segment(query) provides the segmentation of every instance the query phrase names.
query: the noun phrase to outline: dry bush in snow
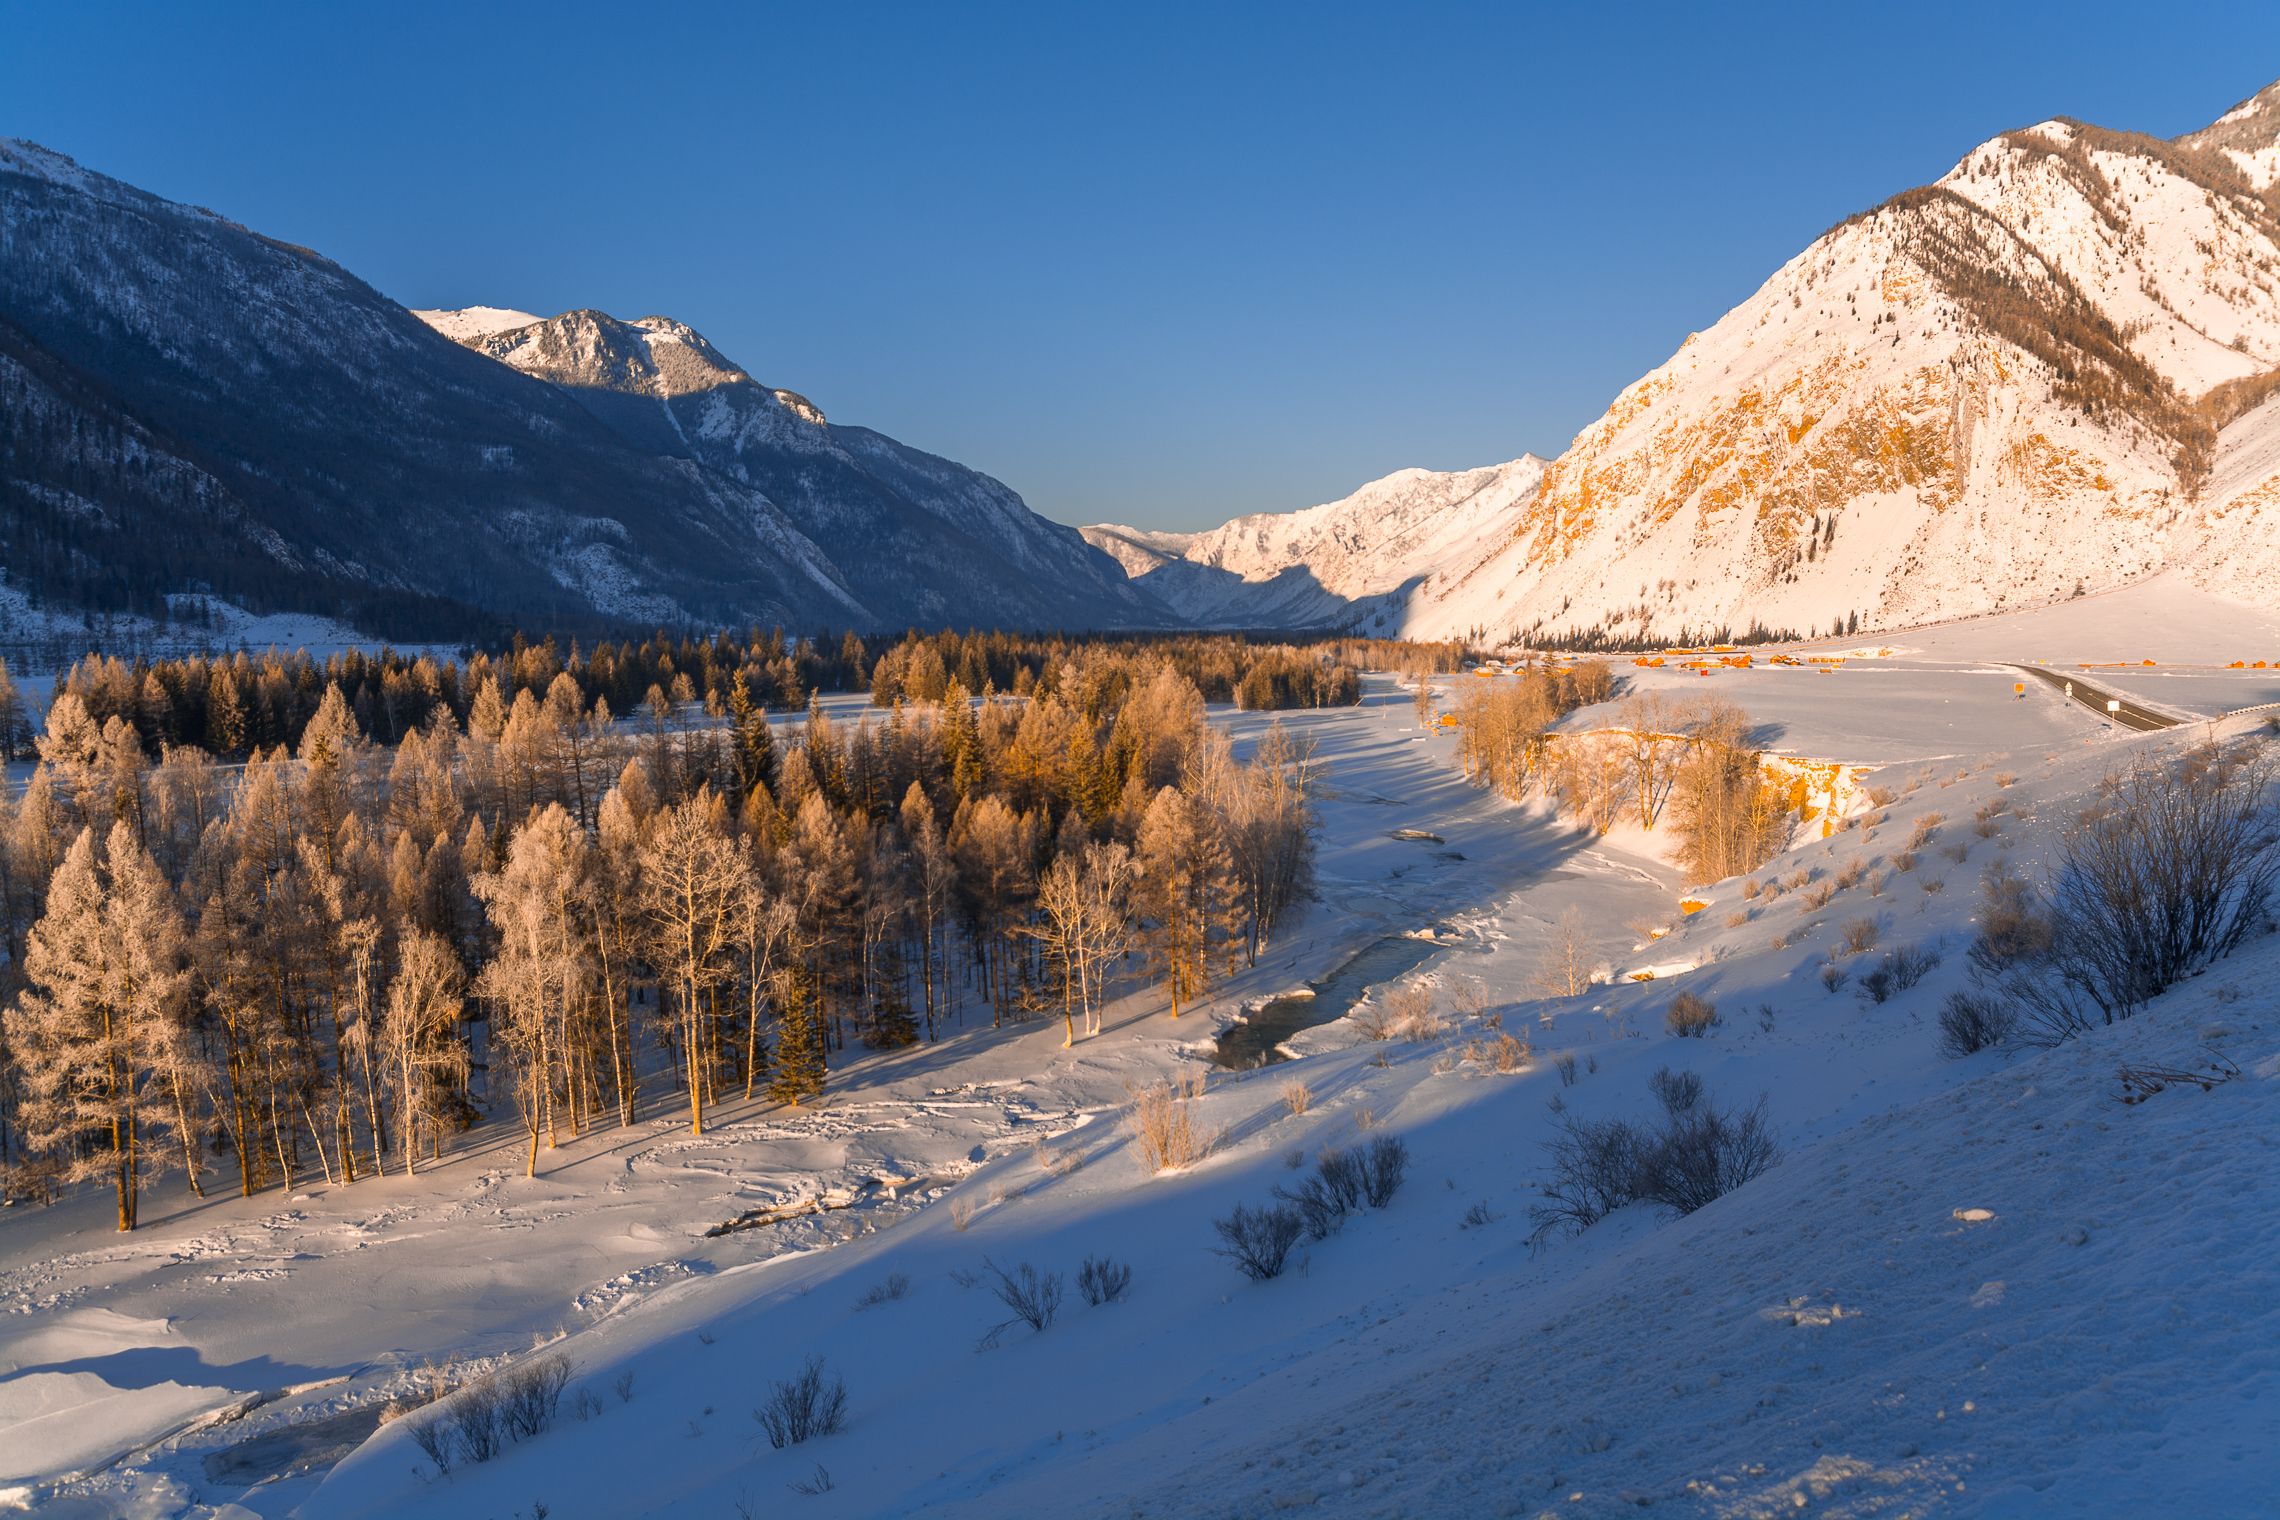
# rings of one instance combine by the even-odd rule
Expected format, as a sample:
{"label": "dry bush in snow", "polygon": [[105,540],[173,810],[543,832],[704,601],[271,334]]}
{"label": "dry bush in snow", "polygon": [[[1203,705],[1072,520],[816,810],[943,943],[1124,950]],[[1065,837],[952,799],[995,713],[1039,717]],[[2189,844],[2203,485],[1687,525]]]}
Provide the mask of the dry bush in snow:
{"label": "dry bush in snow", "polygon": [[985,1257],[984,1266],[996,1280],[991,1286],[992,1293],[1012,1312],[1013,1317],[987,1331],[977,1349],[986,1349],[997,1344],[1005,1332],[1017,1324],[1027,1324],[1034,1333],[1041,1333],[1053,1323],[1063,1297],[1062,1280],[1057,1272],[1040,1272],[1029,1263],[1021,1263],[1010,1273]]}
{"label": "dry bush in snow", "polygon": [[1116,1262],[1113,1258],[1087,1256],[1079,1269],[1077,1280],[1080,1293],[1088,1305],[1095,1307],[1119,1301],[1125,1297],[1130,1285],[1132,1270],[1129,1264]]}
{"label": "dry bush in snow", "polygon": [[1671,1034],[1683,1038],[1700,1038],[1719,1023],[1716,1005],[1696,993],[1682,991],[1673,1000],[1666,1013],[1666,1026]]}
{"label": "dry bush in snow", "polygon": [[2206,745],[2169,766],[2144,765],[2108,779],[2104,798],[2066,831],[2045,893],[2050,940],[2007,983],[2037,1041],[2061,1040],[2094,1025],[2131,1017],[2161,992],[2216,961],[2271,923],[2275,886],[2280,883],[2280,818],[2271,799],[2280,754],[2260,743],[2229,748]]}
{"label": "dry bush in snow", "polygon": [[866,1290],[856,1301],[855,1307],[859,1310],[875,1307],[904,1298],[907,1294],[910,1286],[910,1280],[906,1273],[897,1272],[891,1274],[881,1282]]}
{"label": "dry bush in snow", "polygon": [[1286,1203],[1256,1209],[1238,1204],[1231,1215],[1213,1223],[1223,1243],[1218,1253],[1230,1259],[1244,1275],[1260,1282],[1281,1275],[1290,1251],[1300,1237],[1303,1227],[1298,1211]]}
{"label": "dry bush in snow", "polygon": [[1386,1038],[1413,1043],[1424,1043],[1445,1036],[1448,1026],[1434,1009],[1431,986],[1421,981],[1411,981],[1398,988],[1382,993],[1377,1000],[1382,1004]]}
{"label": "dry bush in snow", "polygon": [[1289,1113],[1294,1116],[1303,1115],[1312,1107],[1312,1091],[1305,1082],[1293,1080],[1284,1084],[1279,1091],[1279,1097]]}
{"label": "dry bush in snow", "polygon": [[1704,1100],[1671,1117],[1663,1133],[1641,1151],[1640,1197],[1687,1215],[1762,1174],[1778,1160],[1778,1148],[1762,1096],[1752,1108],[1731,1114]]}
{"label": "dry bush in snow", "polygon": [[775,1383],[768,1401],[751,1412],[767,1435],[772,1447],[778,1450],[841,1431],[845,1421],[847,1394],[843,1379],[825,1377],[823,1358],[811,1355],[795,1377]]}
{"label": "dry bush in snow", "polygon": [[1183,1168],[1201,1161],[1216,1144],[1217,1135],[1202,1128],[1194,1110],[1204,1091],[1205,1078],[1200,1071],[1143,1089],[1135,1094],[1133,1110],[1135,1131],[1143,1160],[1152,1174]]}
{"label": "dry bush in snow", "polygon": [[1839,929],[1838,942],[1841,954],[1857,955],[1874,948],[1880,938],[1882,923],[1875,915],[1863,915],[1845,922]]}
{"label": "dry bush in snow", "polygon": [[1999,996],[1973,991],[1958,991],[1950,994],[1938,1016],[1942,1054],[1956,1059],[2005,1043],[2014,1034],[2018,1010]]}
{"label": "dry bush in snow", "polygon": [[1474,1065],[1500,1073],[1511,1073],[1525,1069],[1532,1058],[1532,1044],[1501,1032],[1492,1040],[1474,1040],[1467,1043],[1464,1058]]}

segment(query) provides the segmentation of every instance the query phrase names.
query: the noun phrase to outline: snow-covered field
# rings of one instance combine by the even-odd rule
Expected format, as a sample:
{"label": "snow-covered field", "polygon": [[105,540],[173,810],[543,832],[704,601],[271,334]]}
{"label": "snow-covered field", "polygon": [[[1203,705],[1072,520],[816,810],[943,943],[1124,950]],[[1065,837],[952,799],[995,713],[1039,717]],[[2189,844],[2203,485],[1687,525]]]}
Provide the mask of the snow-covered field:
{"label": "snow-covered field", "polygon": [[[1625,675],[1736,700],[1790,753],[1876,767],[1898,802],[1757,872],[1759,882],[1866,871],[1826,902],[1724,882],[1688,917],[1669,869],[1464,785],[1445,737],[1420,733],[1405,694],[1374,678],[1360,710],[1289,715],[1327,763],[1318,903],[1269,957],[1177,1022],[1147,993],[1113,1007],[1101,1035],[1063,1051],[1058,1027],[966,1028],[937,1046],[850,1061],[817,1111],[733,1106],[701,1141],[665,1113],[550,1154],[527,1182],[505,1138],[421,1176],[195,1204],[170,1180],[133,1236],[115,1235],[100,1196],[0,1218],[0,1488],[41,1514],[538,1515],[1603,1515],[1647,1505],[1686,1514],[2266,1514],[2280,1491],[2280,1215],[2265,1185],[2280,1146],[2280,942],[2264,940],[2135,1021],[2053,1053],[1940,1058],[1931,1013],[1961,978],[1980,871],[2000,857],[2028,870],[2106,770],[2200,733],[2120,734],[2044,689],[2017,700],[2000,659],[2116,659],[2099,649],[2008,647],[1999,626],[1963,645],[1910,637],[1829,677],[1794,669]],[[1634,1208],[1531,1254],[1527,1220],[1558,1103],[1587,1116],[1649,1113],[1649,1074],[1693,1070],[1722,1103],[1768,1099],[1787,1156],[1770,1174],[1680,1222]],[[1448,945],[1422,968],[1448,1013],[1470,983],[1535,1058],[1502,1075],[1464,1058],[1477,1024],[1418,1042],[1368,1042],[1349,1018],[1298,1035],[1295,1060],[1240,1074],[1207,1066],[1216,1027],[1388,935],[1431,929]],[[506,1359],[555,1340],[576,1370],[556,1428],[444,1477],[377,1410],[432,1358]],[[1412,1159],[1404,1190],[1260,1284],[1214,1254],[1213,1220],[1295,1178],[1291,1164],[1378,1132],[1402,1136]],[[1151,1177],[1135,1153],[1128,1091],[1176,1069],[1209,1073],[1201,1112],[1222,1139],[1198,1166]],[[848,1381],[848,1428],[804,1447],[772,1450],[751,1411],[811,1354]],[[1875,1007],[1819,976],[1842,925],[1943,956],[1919,986]],[[1538,999],[1533,974],[1552,919],[1580,904],[1615,980],[1576,998]],[[987,1259],[1071,1278],[1057,1323],[976,1346],[1006,1312],[974,1277]],[[2117,1061],[2193,1059],[2205,1043],[2240,1065],[2239,1080],[2120,1105]],[[1126,1301],[1088,1308],[1073,1290],[1079,1262],[1105,1253],[1134,1268]],[[1722,1023],[1702,1041],[1664,1033],[1673,978],[1717,1003]],[[2132,692],[2209,711],[2252,685],[2233,671]],[[708,1227],[757,1207],[809,1199],[828,1206],[792,1221],[707,1239]],[[1938,812],[1911,870],[1891,859]],[[857,1300],[900,1276],[908,1290],[861,1309]],[[1243,737],[1263,720],[1216,713]]]}

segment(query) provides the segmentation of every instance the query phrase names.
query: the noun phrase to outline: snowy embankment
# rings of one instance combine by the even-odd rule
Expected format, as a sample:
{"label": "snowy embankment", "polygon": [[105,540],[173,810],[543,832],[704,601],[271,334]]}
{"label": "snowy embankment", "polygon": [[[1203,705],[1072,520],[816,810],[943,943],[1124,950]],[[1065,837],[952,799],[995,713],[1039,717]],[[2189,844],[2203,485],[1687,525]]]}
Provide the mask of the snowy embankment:
{"label": "snowy embankment", "polygon": [[[1697,1514],[2263,1513],[2280,1477],[2280,1218],[2261,1186],[2280,1140],[2279,940],[2264,939],[2131,1022],[2058,1050],[1942,1059],[1931,1013],[1963,978],[1978,872],[1999,858],[2030,872],[2109,767],[2191,742],[2184,734],[2113,738],[2085,714],[2069,742],[1891,771],[1892,803],[1742,883],[1725,882],[1640,958],[1696,966],[1676,983],[1716,1001],[1721,1024],[1698,1041],[1664,1033],[1671,978],[1540,1002],[1526,984],[1535,937],[1525,911],[1428,970],[1445,992],[1477,979],[1506,1030],[1534,1037],[1534,1061],[1508,1074],[1467,1055],[1478,1021],[1417,1042],[1367,1043],[1350,1020],[1302,1038],[1305,1060],[1214,1080],[1200,1110],[1220,1145],[1186,1172],[1149,1176],[1124,1115],[991,1162],[936,1206],[851,1245],[677,1284],[563,1344],[588,1412],[486,1464],[438,1476],[396,1426],[338,1467],[302,1510],[313,1518],[397,1513],[683,1515],[814,1505],[817,1514],[1608,1514],[1647,1504]],[[1648,1076],[1664,1066],[1702,1076],[1715,1102],[1768,1101],[1787,1155],[1772,1172],[1683,1221],[1637,1206],[1531,1254],[1527,1218],[1559,1114],[1648,1116]],[[1391,1204],[1298,1251],[1283,1278],[1250,1283],[1214,1251],[1213,1221],[1297,1179],[1311,1156],[1382,1133],[1408,1142],[1409,1182]],[[1053,1325],[979,1344],[1007,1314],[981,1278],[986,1262],[1073,1274],[1096,1254],[1132,1265],[1128,1299],[1090,1308],[1071,1290]],[[813,1355],[850,1389],[846,1430],[790,1450],[771,1449],[751,1411]],[[2121,1103],[2116,1066],[2223,1059],[2241,1073],[2210,1091],[2178,1084],[2139,1105]],[[1941,957],[1923,981],[1879,1004],[1857,995],[1879,952],[1902,945]]]}

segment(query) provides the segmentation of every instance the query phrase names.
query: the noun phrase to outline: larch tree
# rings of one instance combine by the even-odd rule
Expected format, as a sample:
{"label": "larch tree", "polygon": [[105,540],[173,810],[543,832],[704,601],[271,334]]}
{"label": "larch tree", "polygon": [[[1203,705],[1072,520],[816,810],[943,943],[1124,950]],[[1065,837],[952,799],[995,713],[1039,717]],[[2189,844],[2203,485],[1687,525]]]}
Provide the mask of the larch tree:
{"label": "larch tree", "polygon": [[441,935],[415,929],[402,943],[382,1014],[379,1040],[394,1096],[395,1115],[406,1175],[414,1172],[422,1134],[426,1135],[431,1156],[440,1151],[440,1137],[456,1095],[468,1079],[469,1055],[460,1033],[464,975],[457,956]]}
{"label": "larch tree", "polygon": [[725,808],[708,788],[659,813],[641,861],[640,902],[648,928],[649,960],[674,998],[674,1035],[680,1047],[689,1097],[691,1134],[702,1135],[712,1031],[707,1020],[713,992],[732,974],[737,900],[748,864],[726,829]]}
{"label": "larch tree", "polygon": [[31,933],[24,968],[29,985],[9,1012],[9,1045],[21,1066],[24,1093],[21,1117],[28,1143],[53,1157],[66,1181],[106,1178],[115,1190],[119,1230],[134,1229],[144,1180],[166,1166],[156,1147],[162,1134],[179,1131],[181,1114],[164,1080],[179,1060],[182,929],[171,889],[123,820],[112,827],[105,859],[99,857],[92,828],[82,828],[54,874],[46,913]]}
{"label": "larch tree", "polygon": [[1233,882],[1227,852],[1214,817],[1177,786],[1166,786],[1152,799],[1139,831],[1140,901],[1147,923],[1145,941],[1149,959],[1169,995],[1174,1017],[1207,990],[1211,980],[1210,956],[1225,937]]}
{"label": "larch tree", "polygon": [[587,996],[589,939],[582,922],[588,895],[588,840],[560,803],[550,803],[515,832],[502,870],[475,878],[473,886],[498,937],[498,949],[478,978],[477,989],[493,1008],[493,1038],[513,1072],[515,1101],[530,1136],[527,1174],[534,1175],[541,1134],[550,1149],[558,1145],[571,1089],[568,1073],[574,1039],[570,1021]]}

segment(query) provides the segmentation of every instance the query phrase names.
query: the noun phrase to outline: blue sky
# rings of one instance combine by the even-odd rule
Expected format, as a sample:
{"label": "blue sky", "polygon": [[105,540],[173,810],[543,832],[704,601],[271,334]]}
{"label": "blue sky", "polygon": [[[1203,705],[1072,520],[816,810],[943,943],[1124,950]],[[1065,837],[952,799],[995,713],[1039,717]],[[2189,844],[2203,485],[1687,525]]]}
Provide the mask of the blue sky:
{"label": "blue sky", "polygon": [[1621,389],[1841,217],[1942,173],[1976,141],[2056,113],[2166,136],[2193,129],[2280,74],[2280,6],[2099,4],[1893,7],[1152,5],[113,6],[0,3],[0,135],[30,137],[99,169],[327,253],[407,305],[488,304],[681,316],[764,381],[806,392],[836,420],[866,424],[1000,475],[1049,516],[1181,528],[1329,499],[1403,465],[1451,468],[1558,450]]}

